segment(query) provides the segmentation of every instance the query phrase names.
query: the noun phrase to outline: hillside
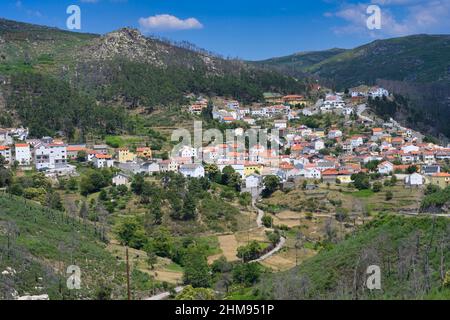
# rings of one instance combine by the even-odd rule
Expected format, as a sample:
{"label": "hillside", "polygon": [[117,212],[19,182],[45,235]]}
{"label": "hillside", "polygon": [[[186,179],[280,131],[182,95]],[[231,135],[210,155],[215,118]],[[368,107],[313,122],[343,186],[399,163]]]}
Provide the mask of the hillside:
{"label": "hillside", "polygon": [[[101,230],[69,217],[65,214],[42,207],[30,201],[8,195],[0,195],[0,270],[0,299],[11,299],[15,296],[48,294],[51,299],[83,299],[98,298],[102,292],[111,292],[115,298],[123,298],[125,291],[123,286],[125,273],[124,264],[114,258],[106,249],[106,244],[101,241],[100,236]],[[70,265],[78,265],[81,269],[82,290],[69,291],[66,286],[67,277],[66,270]],[[9,274],[2,272],[9,270]]]}
{"label": "hillside", "polygon": [[[129,123],[130,110],[139,109],[142,114],[150,117],[154,109],[187,104],[185,95],[191,93],[209,96],[226,96],[247,103],[262,101],[264,91],[277,91],[283,93],[303,93],[306,86],[304,81],[299,81],[275,71],[259,69],[234,60],[226,60],[186,43],[176,44],[143,36],[138,30],[125,28],[103,35],[76,33],[1,19],[0,26],[0,108],[6,111],[0,118],[0,126],[24,125],[30,127],[32,135],[39,136],[62,131],[71,138],[78,132],[81,136],[92,131],[100,134],[121,133],[128,132],[134,125]],[[89,108],[92,112],[83,112]]]}
{"label": "hillside", "polygon": [[296,53],[292,55],[287,56],[268,59],[266,60],[250,62],[249,63],[267,68],[273,68],[280,71],[290,75],[298,77],[303,75],[306,73],[307,69],[311,67],[346,51],[345,49],[334,48],[329,50],[320,51],[302,52]]}
{"label": "hillside", "polygon": [[340,89],[356,86],[362,84],[374,85],[377,79],[394,80],[412,82],[437,82],[450,83],[450,35],[415,35],[405,37],[382,40],[377,40],[371,43],[349,50],[336,49],[320,52],[300,54],[263,61],[257,63],[278,68],[289,68],[293,72],[309,73],[334,82]]}
{"label": "hillside", "polygon": [[[450,299],[450,290],[448,286],[442,287],[448,280],[444,280],[446,271],[448,279],[448,263],[450,258],[449,241],[450,220],[443,218],[406,218],[398,216],[383,216],[361,227],[359,231],[342,242],[322,251],[316,256],[306,261],[299,267],[283,273],[274,275],[270,278],[263,281],[256,292],[260,298],[293,299]],[[381,269],[381,290],[371,292],[365,287],[366,275],[366,270],[369,265],[378,265]]]}

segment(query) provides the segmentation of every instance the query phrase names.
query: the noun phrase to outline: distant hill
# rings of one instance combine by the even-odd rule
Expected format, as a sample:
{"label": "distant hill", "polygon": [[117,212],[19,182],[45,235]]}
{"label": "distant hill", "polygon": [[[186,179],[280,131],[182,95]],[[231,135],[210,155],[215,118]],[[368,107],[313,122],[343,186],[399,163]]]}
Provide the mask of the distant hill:
{"label": "distant hill", "polygon": [[302,76],[305,74],[309,67],[311,67],[346,51],[345,49],[334,48],[329,50],[319,51],[302,52],[296,53],[292,55],[287,56],[268,59],[267,60],[248,62],[251,64],[267,68],[273,68],[277,70],[296,77]]}
{"label": "distant hill", "polygon": [[326,51],[299,54],[257,62],[259,64],[285,70],[291,69],[290,73],[296,72],[309,73],[334,82],[338,88],[354,87],[361,84],[374,84],[378,79],[414,82],[439,82],[450,83],[450,35],[415,35],[384,40],[378,40],[351,50],[334,49]]}
{"label": "distant hill", "polygon": [[[185,95],[190,93],[214,96],[226,96],[247,103],[262,101],[264,92],[269,91],[284,93],[305,93],[307,85],[305,80],[298,80],[273,70],[265,70],[237,60],[227,60],[185,42],[175,43],[145,36],[135,29],[123,28],[104,35],[84,34],[7,20],[0,18],[0,109],[7,112],[0,115],[0,125],[9,126],[15,123],[30,126],[32,135],[52,134],[57,131],[63,131],[70,136],[79,130],[82,134],[94,130],[101,134],[120,133],[129,130],[129,122],[120,110],[139,109],[149,114],[156,108],[186,105]],[[94,110],[88,113],[79,111],[80,108]]]}
{"label": "distant hill", "polygon": [[[442,218],[419,217],[413,218],[389,215],[375,220],[365,225],[354,235],[341,242],[321,251],[318,255],[306,261],[299,266],[289,271],[274,275],[264,280],[255,292],[259,298],[282,299],[450,299],[450,270],[446,262],[450,257],[449,242],[450,219]],[[365,271],[369,265],[376,265],[380,267],[381,275],[381,290],[369,291],[365,285],[368,276]]]}

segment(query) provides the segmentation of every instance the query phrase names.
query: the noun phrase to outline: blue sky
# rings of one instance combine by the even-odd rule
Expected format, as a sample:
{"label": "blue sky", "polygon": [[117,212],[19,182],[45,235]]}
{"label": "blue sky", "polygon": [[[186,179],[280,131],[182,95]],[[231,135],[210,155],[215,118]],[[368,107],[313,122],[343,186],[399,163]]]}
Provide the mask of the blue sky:
{"label": "blue sky", "polygon": [[[378,39],[421,33],[444,34],[450,31],[450,0],[363,0],[359,1],[315,0],[122,0],[0,0],[0,16],[10,19],[65,28],[67,17],[66,10],[69,5],[75,4],[81,8],[82,32],[105,33],[126,26],[138,28],[146,34],[154,34],[176,40],[187,40],[201,47],[223,55],[254,60],[286,55],[301,51],[320,50],[336,47],[349,48]],[[367,15],[366,10],[370,4],[378,5],[381,10],[381,30],[369,30],[366,26]]]}

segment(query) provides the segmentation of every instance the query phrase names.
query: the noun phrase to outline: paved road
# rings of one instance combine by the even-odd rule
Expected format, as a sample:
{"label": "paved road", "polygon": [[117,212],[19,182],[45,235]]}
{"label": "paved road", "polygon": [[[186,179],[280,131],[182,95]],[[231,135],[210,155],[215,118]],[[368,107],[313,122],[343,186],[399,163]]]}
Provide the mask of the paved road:
{"label": "paved road", "polygon": [[366,109],[367,109],[365,104],[362,104],[357,106],[357,115],[362,119],[370,122],[374,122],[374,120],[366,116],[362,115]]}
{"label": "paved road", "polygon": [[265,254],[259,258],[255,260],[249,261],[252,262],[259,262],[264,260],[270,257],[279,251],[283,248],[286,242],[286,238],[282,237],[281,236],[280,241],[276,246],[276,247],[269,252]]}
{"label": "paved road", "polygon": [[[170,292],[164,292],[159,294],[158,294],[151,297],[145,298],[142,300],[163,300],[167,299],[170,295]],[[177,287],[175,289],[176,294],[177,293],[179,293],[185,288],[181,286]]]}

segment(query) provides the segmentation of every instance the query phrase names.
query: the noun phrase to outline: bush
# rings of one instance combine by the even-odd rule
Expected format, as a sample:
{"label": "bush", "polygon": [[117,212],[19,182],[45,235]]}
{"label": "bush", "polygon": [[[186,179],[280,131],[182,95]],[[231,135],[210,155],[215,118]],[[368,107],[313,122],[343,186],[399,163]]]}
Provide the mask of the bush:
{"label": "bush", "polygon": [[245,264],[239,264],[234,267],[233,272],[233,281],[236,283],[243,284],[247,286],[250,286],[256,283],[260,278],[262,272],[261,267],[258,263],[247,263],[249,264],[243,263]]}
{"label": "bush", "polygon": [[374,183],[372,188],[375,193],[376,191],[376,193],[381,191],[382,189],[382,185],[381,183],[377,181],[377,182]]}
{"label": "bush", "polygon": [[387,191],[385,197],[386,201],[389,201],[393,199],[393,195],[392,191]]}
{"label": "bush", "polygon": [[265,227],[268,228],[272,227],[273,222],[273,218],[269,215],[268,216],[267,214],[262,217],[262,222]]}

